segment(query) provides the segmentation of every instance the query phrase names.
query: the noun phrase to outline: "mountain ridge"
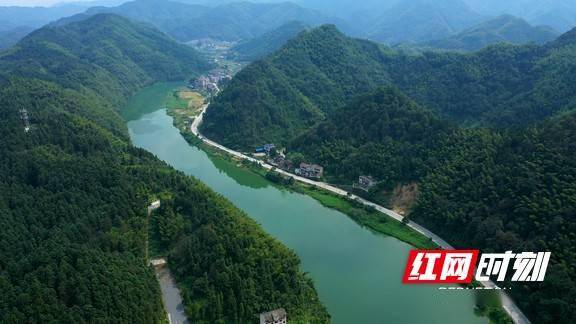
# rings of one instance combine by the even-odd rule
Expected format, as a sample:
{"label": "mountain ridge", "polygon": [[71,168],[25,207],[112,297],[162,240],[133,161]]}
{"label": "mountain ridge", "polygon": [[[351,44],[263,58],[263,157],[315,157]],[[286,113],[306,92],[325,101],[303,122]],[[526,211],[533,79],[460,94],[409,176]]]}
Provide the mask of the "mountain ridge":
{"label": "mountain ridge", "polygon": [[247,2],[227,3],[212,7],[165,0],[161,2],[150,0],[135,0],[116,7],[101,7],[91,8],[82,14],[61,20],[58,24],[64,24],[70,21],[82,19],[88,16],[100,13],[113,13],[151,24],[180,41],[188,41],[197,39],[210,38],[227,41],[248,40],[262,35],[290,21],[298,20],[311,25],[316,25],[329,22],[334,22],[344,26],[344,21],[324,16],[310,9],[306,9],[289,2],[273,3],[253,3]]}
{"label": "mountain ridge", "polygon": [[[430,109],[441,116],[463,124],[480,124],[498,127],[532,123],[569,108],[574,99],[571,73],[564,67],[575,65],[571,60],[575,53],[568,44],[552,49],[549,45],[533,46],[495,45],[470,54],[427,52],[417,55],[405,54],[373,42],[346,37],[333,26],[323,26],[300,34],[275,53],[249,66],[241,72],[212,104],[207,113],[202,131],[208,136],[233,147],[245,149],[266,142],[287,143],[290,139],[323,119],[325,114],[345,105],[351,98],[384,85],[394,85],[418,103]],[[551,92],[554,83],[564,79],[561,96]],[[272,84],[281,85],[282,91],[271,89]],[[263,131],[252,128],[253,123],[260,124]],[[566,55],[558,55],[560,50]]]}
{"label": "mountain ridge", "polygon": [[443,39],[423,43],[422,45],[438,49],[453,50],[476,51],[488,45],[499,43],[523,44],[534,43],[541,45],[553,40],[560,34],[548,26],[533,26],[529,24],[524,20],[511,15],[501,15],[465,30],[453,36]]}

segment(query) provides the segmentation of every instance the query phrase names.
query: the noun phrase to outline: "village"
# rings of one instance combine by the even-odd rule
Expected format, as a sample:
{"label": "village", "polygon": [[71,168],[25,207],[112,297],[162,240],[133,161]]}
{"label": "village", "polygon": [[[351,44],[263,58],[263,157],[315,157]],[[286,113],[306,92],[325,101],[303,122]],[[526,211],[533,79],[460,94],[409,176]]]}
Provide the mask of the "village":
{"label": "village", "polygon": [[[291,160],[286,157],[284,150],[277,149],[276,144],[266,144],[256,148],[252,155],[256,158],[266,161],[269,164],[277,168],[311,180],[322,180],[324,176],[324,168],[320,165],[308,162],[302,162],[297,165]],[[379,183],[372,176],[360,175],[357,182],[352,185],[354,189],[356,189],[368,192]]]}
{"label": "village", "polygon": [[310,163],[302,162],[297,166],[294,165],[294,162],[286,158],[285,154],[282,150],[278,150],[275,144],[267,144],[256,148],[253,154],[254,157],[265,160],[269,164],[275,167],[299,176],[315,180],[321,180],[324,174],[324,170],[322,166]]}
{"label": "village", "polygon": [[190,81],[189,87],[191,89],[207,95],[208,96],[214,96],[220,91],[221,87],[231,81],[232,77],[231,72],[224,68],[219,68],[211,71],[206,75],[202,75]]}

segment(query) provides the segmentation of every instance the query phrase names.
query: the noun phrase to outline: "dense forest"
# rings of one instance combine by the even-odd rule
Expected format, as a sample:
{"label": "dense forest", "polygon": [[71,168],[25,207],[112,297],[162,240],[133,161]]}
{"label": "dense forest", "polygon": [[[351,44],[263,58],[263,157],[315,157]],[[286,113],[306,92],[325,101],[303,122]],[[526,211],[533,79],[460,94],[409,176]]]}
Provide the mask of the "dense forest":
{"label": "dense forest", "polygon": [[545,282],[539,283],[514,284],[511,293],[519,305],[535,323],[575,323],[576,312],[573,306],[576,295],[576,254],[573,247],[576,242],[576,141],[576,114],[572,114],[547,121],[541,125],[520,130],[494,131],[483,129],[462,130],[448,137],[435,148],[433,156],[428,167],[432,169],[419,179],[421,193],[410,217],[424,224],[459,247],[480,246],[484,252],[519,251],[552,251],[552,258]]}
{"label": "dense forest", "polygon": [[576,256],[573,247],[576,242],[576,124],[574,78],[576,47],[576,30],[544,46],[521,46],[499,45],[472,54],[432,53],[410,56],[364,41],[348,39],[329,26],[302,34],[276,53],[247,67],[217,99],[208,112],[205,128],[207,136],[235,147],[246,148],[266,141],[286,145],[289,155],[324,165],[327,179],[341,185],[351,185],[361,175],[370,175],[381,182],[370,194],[389,204],[397,186],[412,186],[418,194],[408,210],[410,218],[435,231],[458,248],[479,247],[483,252],[524,251],[552,251],[552,260],[545,283],[513,284],[512,297],[535,323],[574,323],[576,318],[573,305],[576,289]]}
{"label": "dense forest", "polygon": [[456,129],[453,125],[436,117],[429,111],[419,106],[395,88],[384,88],[359,97],[347,106],[329,115],[327,120],[292,141],[288,147],[288,151],[302,153],[307,158],[327,167],[326,176],[333,182],[345,184],[351,183],[361,175],[370,175],[391,186],[398,183],[408,183],[419,179],[429,166],[428,156],[435,147],[449,134]]}
{"label": "dense forest", "polygon": [[29,35],[15,47],[1,54],[0,59],[0,194],[0,286],[3,291],[0,301],[0,323],[158,323],[167,321],[154,272],[145,259],[147,228],[146,207],[152,199],[162,198],[164,205],[155,219],[177,279],[184,286],[186,311],[195,322],[255,322],[257,313],[284,306],[294,322],[326,323],[330,317],[319,301],[311,281],[299,269],[299,261],[295,254],[265,234],[260,227],[227,201],[196,180],[177,172],[146,152],[131,146],[125,125],[118,112],[130,94],[139,88],[156,81],[179,79],[199,73],[210,66],[197,53],[149,27],[135,24],[117,16],[98,15],[86,20],[59,27],[47,27]]}
{"label": "dense forest", "polygon": [[324,122],[291,143],[289,152],[302,152],[306,158],[324,165],[332,182],[349,185],[360,175],[370,175],[382,182],[373,192],[390,192],[399,184],[418,183],[419,196],[409,216],[442,236],[458,247],[481,247],[484,252],[519,251],[553,251],[553,257],[546,281],[541,284],[516,284],[511,292],[520,306],[536,323],[572,323],[576,318],[572,303],[576,295],[576,254],[572,247],[575,243],[576,218],[576,113],[552,119],[536,127],[500,131],[482,128],[461,129],[448,122],[438,119],[395,89],[381,89],[370,95],[363,96],[346,107],[334,113]]}
{"label": "dense forest", "polygon": [[420,104],[441,116],[465,125],[508,126],[530,124],[562,111],[569,110],[575,101],[576,37],[576,30],[566,33],[556,40],[543,46],[527,46],[497,45],[469,54],[427,52],[417,55],[408,55],[371,42],[348,38],[332,26],[324,26],[301,34],[274,54],[251,65],[239,73],[226,90],[215,101],[207,113],[203,130],[206,135],[232,147],[251,148],[265,142],[285,143],[325,118],[327,112],[343,107],[357,96],[383,85],[394,85]]}

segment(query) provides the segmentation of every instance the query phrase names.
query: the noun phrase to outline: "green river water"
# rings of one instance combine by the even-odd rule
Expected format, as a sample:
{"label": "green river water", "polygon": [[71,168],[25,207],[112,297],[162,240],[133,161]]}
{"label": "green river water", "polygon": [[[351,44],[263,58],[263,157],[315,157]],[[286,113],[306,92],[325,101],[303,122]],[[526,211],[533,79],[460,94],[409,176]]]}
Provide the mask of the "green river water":
{"label": "green river water", "polygon": [[360,226],[342,213],[325,207],[310,197],[278,188],[252,172],[239,168],[227,161],[212,157],[202,150],[187,143],[172,123],[172,119],[162,106],[167,93],[179,84],[167,83],[146,88],[132,98],[125,112],[131,139],[136,146],[146,149],[179,170],[199,179],[230,200],[254,219],[271,235],[275,237],[297,253],[302,261],[302,270],[308,272],[314,281],[321,300],[327,307],[334,323],[444,323],[488,323],[487,319],[474,315],[474,298],[471,291],[457,290],[439,290],[437,286],[418,285],[414,286],[402,285],[401,280],[410,246],[394,238],[377,234]]}

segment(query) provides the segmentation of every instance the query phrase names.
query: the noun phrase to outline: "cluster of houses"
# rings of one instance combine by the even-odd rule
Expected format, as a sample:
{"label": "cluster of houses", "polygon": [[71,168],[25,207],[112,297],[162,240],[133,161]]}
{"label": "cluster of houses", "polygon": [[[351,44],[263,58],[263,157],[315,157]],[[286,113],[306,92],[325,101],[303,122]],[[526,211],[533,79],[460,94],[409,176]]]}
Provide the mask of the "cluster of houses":
{"label": "cluster of houses", "polygon": [[235,43],[231,42],[217,40],[208,38],[203,39],[192,40],[187,43],[195,48],[195,49],[205,51],[225,51],[231,48]]}
{"label": "cluster of houses", "polygon": [[[320,165],[302,162],[298,167],[291,160],[287,159],[285,155],[282,151],[278,150],[275,144],[266,144],[256,148],[254,155],[256,157],[266,158],[269,164],[279,169],[294,173],[296,175],[315,180],[319,180],[323,178],[324,174],[324,168]],[[362,175],[358,177],[358,182],[353,184],[354,188],[368,192],[378,184],[379,182],[371,176]]]}
{"label": "cluster of houses", "polygon": [[255,156],[259,157],[263,157],[267,158],[267,162],[271,165],[283,170],[291,172],[295,169],[292,161],[287,159],[282,151],[277,150],[275,144],[264,144],[266,145],[256,148],[255,152]]}
{"label": "cluster of houses", "polygon": [[220,69],[211,71],[208,75],[203,75],[193,80],[192,81],[190,87],[194,90],[211,93],[216,93],[220,91],[219,84],[222,84],[224,82],[228,82],[233,78],[227,71]]}
{"label": "cluster of houses", "polygon": [[295,170],[294,163],[290,160],[286,159],[282,154],[278,154],[278,155],[268,160],[268,163],[278,168],[289,172],[293,172]]}
{"label": "cluster of houses", "polygon": [[258,157],[266,157],[269,164],[285,171],[292,172],[297,175],[311,179],[319,180],[323,177],[324,171],[323,167],[319,165],[306,163],[301,163],[297,168],[292,161],[287,159],[283,152],[276,150],[276,146],[273,144],[266,144],[266,145],[256,148],[254,155]]}

